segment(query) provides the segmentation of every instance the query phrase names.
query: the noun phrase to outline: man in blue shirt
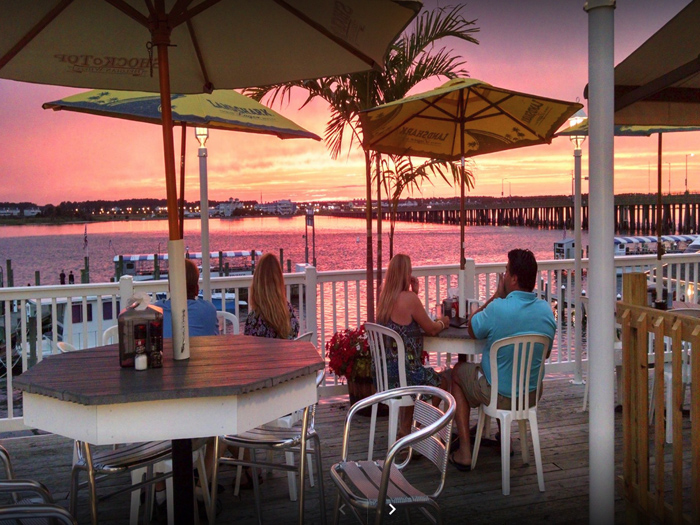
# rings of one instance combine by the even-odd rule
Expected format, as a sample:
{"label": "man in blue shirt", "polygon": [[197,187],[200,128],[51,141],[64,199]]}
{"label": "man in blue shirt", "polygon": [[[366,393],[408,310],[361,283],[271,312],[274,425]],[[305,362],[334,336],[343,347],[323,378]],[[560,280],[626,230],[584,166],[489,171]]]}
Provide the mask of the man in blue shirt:
{"label": "man in blue shirt", "polygon": [[[199,289],[198,285],[199,277],[199,271],[196,265],[190,260],[186,258],[185,263],[188,306],[189,334],[191,336],[219,335],[219,328],[216,308],[211,302],[198,298]],[[157,301],[155,304],[163,309],[163,336],[168,338],[172,337],[172,323],[171,319],[172,313],[170,299]]]}
{"label": "man in blue shirt", "polygon": [[[556,323],[549,303],[538,298],[534,291],[537,275],[537,263],[533,253],[529,250],[515,249],[508,252],[508,262],[505,273],[500,275],[497,289],[492,297],[470,317],[468,327],[469,333],[473,338],[486,340],[481,363],[460,362],[455,365],[452,375],[453,380],[452,393],[458,403],[455,419],[459,437],[459,448],[450,457],[450,462],[460,470],[469,470],[471,466],[471,452],[469,436],[469,424],[470,408],[490,403],[491,387],[491,370],[490,353],[491,345],[499,339],[525,333],[543,334],[553,340],[556,329]],[[513,356],[512,347],[499,350],[498,379],[498,405],[504,408],[510,407]],[[530,382],[531,388],[531,404],[535,402],[537,380],[544,353],[548,357],[552,344],[546,349],[536,349]]]}

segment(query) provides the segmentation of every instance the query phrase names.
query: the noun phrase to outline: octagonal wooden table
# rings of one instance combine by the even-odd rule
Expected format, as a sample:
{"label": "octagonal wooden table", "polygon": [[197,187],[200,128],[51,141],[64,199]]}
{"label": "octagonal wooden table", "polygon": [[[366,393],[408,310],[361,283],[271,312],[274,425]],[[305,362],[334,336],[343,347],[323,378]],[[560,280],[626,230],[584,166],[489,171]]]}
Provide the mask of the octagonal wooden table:
{"label": "octagonal wooden table", "polygon": [[171,439],[173,446],[173,468],[176,524],[194,523],[194,510],[191,438],[240,433],[317,402],[316,371],[324,368],[324,361],[311,343],[244,336],[191,337],[191,358],[181,361],[173,361],[171,339],[164,340],[164,367],[142,371],[119,367],[118,345],[110,345],[46,358],[16,379],[14,385],[24,391],[24,420],[26,425],[96,445]]}

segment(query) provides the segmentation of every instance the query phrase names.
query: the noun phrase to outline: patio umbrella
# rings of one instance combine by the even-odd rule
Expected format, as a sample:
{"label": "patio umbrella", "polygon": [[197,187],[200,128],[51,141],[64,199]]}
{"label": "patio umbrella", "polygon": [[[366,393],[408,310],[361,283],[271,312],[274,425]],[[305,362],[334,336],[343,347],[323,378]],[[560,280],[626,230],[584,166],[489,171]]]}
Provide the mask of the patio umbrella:
{"label": "patio umbrella", "polygon": [[[183,138],[181,156],[184,165],[185,150],[184,146],[185,126],[274,135],[281,139],[306,138],[321,140],[319,136],[304,129],[285,117],[256,101],[233,90],[217,90],[209,94],[175,94],[171,96],[171,105],[173,124],[182,126]],[[126,91],[93,90],[43,104],[44,109],[73,111],[156,124],[161,124],[160,94]],[[202,271],[205,299],[211,300],[207,199],[206,171],[200,169],[200,188]],[[184,180],[180,182],[181,203],[180,224],[182,235],[182,214],[184,206]]]}
{"label": "patio umbrella", "polygon": [[32,2],[5,2],[0,5],[0,78],[71,87],[124,89],[159,92],[161,96],[166,190],[169,214],[169,244],[171,292],[173,313],[174,357],[179,360],[189,358],[189,344],[185,288],[184,247],[178,224],[174,153],[170,93],[193,93],[210,92],[214,89],[246,87],[360,71],[381,65],[390,44],[417,13],[422,5],[419,1],[365,0],[264,0],[253,2],[214,0],[195,3],[190,0],[131,0],[37,0]]}
{"label": "patio umbrella", "polygon": [[571,115],[584,106],[578,103],[556,100],[496,87],[476,79],[457,78],[449,81],[438,88],[364,111],[360,114],[363,130],[363,145],[365,149],[391,154],[436,158],[450,161],[461,160],[462,165],[460,211],[460,312],[465,312],[464,274],[465,264],[465,188],[464,159],[468,157],[539,144],[550,143],[555,132]]}
{"label": "patio umbrella", "polygon": [[[700,131],[700,126],[676,126],[660,125],[656,126],[644,125],[614,125],[614,136],[650,136],[658,133],[657,168],[657,215],[656,219],[657,251],[656,284],[657,302],[662,301],[662,269],[663,245],[661,241],[662,233],[662,136],[666,133]],[[588,120],[586,119],[578,124],[556,133],[556,136],[588,136]],[[579,261],[581,256],[580,247],[576,247],[575,256]],[[580,213],[580,210],[575,212]]]}

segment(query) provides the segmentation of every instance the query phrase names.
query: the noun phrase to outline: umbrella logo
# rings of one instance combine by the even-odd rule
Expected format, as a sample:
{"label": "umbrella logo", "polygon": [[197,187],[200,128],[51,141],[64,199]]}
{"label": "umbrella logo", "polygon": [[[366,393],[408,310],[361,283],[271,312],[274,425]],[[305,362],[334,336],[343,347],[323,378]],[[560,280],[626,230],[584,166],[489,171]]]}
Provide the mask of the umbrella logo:
{"label": "umbrella logo", "polygon": [[[102,57],[90,55],[79,55],[57,54],[53,56],[61,63],[66,63],[70,71],[77,73],[84,73],[125,74],[135,76],[143,76],[150,73],[150,62],[149,58],[128,57],[112,57],[108,56]],[[154,58],[153,63],[154,68],[158,68],[158,61]]]}

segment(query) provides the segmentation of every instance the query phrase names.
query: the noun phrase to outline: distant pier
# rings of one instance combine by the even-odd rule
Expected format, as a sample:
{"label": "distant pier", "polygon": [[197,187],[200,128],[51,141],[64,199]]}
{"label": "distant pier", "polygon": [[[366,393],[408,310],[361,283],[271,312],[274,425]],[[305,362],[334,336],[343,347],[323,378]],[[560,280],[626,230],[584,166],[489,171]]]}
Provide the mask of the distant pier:
{"label": "distant pier", "polygon": [[[466,200],[466,225],[527,226],[560,229],[573,229],[573,198],[566,196],[546,196],[540,197],[482,198]],[[630,234],[654,234],[658,209],[656,195],[617,195],[615,199],[615,232]],[[700,194],[695,194],[663,195],[661,211],[662,215],[663,234],[690,234],[699,232],[700,206]],[[448,202],[427,204],[428,199],[423,199],[423,203],[410,206],[400,206],[397,212],[397,221],[445,224],[459,224],[459,203],[452,199]],[[364,209],[338,210],[322,213],[335,216],[365,218]],[[587,230],[589,217],[588,194],[582,197],[582,227]],[[387,221],[390,215],[388,204],[384,202],[382,218]]]}

